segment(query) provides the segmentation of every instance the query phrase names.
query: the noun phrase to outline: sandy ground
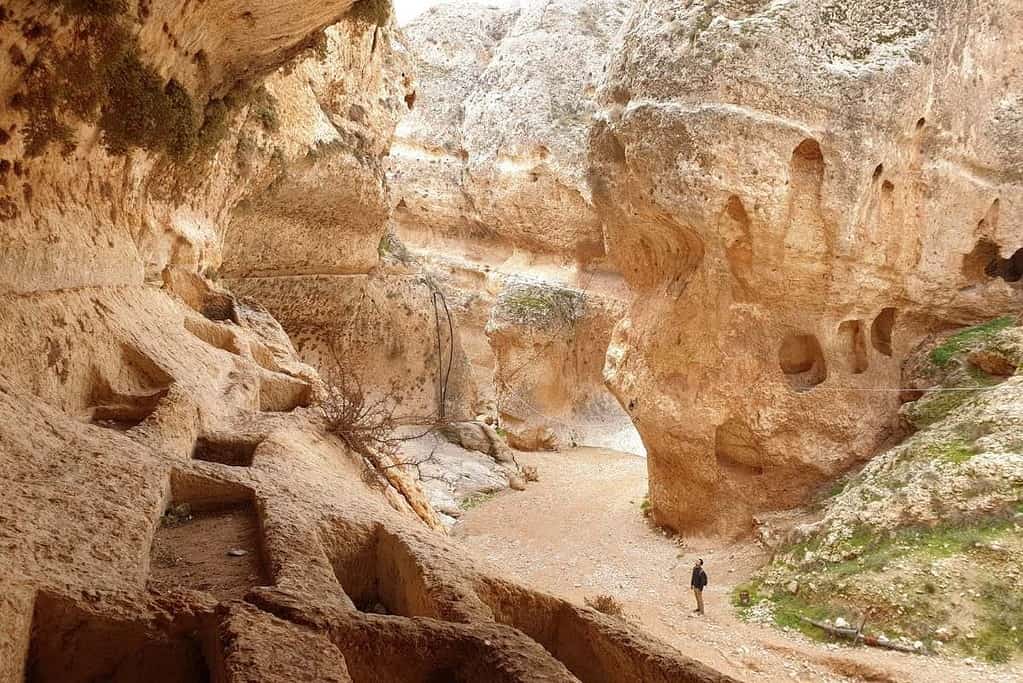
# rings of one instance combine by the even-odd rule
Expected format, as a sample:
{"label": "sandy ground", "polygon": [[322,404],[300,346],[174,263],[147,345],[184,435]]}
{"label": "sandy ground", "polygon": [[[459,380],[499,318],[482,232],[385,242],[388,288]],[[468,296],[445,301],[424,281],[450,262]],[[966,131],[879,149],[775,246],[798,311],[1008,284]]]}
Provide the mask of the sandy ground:
{"label": "sandy ground", "polygon": [[[672,539],[652,528],[641,515],[640,504],[647,489],[645,459],[610,451],[584,448],[561,453],[519,453],[519,464],[538,466],[540,480],[523,492],[507,491],[465,513],[452,533],[479,561],[528,586],[581,603],[584,597],[608,592],[624,603],[628,618],[687,654],[744,681],[919,681],[924,682],[1023,681],[1023,670],[1018,665],[1012,669],[876,650],[815,643],[798,634],[739,621],[728,600],[733,587],[747,579],[767,558],[757,545],[748,541],[728,544],[708,539]],[[701,618],[690,613],[695,604],[688,585],[694,558],[703,557],[711,583],[705,592],[706,615]]]}
{"label": "sandy ground", "polygon": [[165,590],[183,587],[210,592],[222,600],[242,599],[252,586],[269,584],[260,561],[258,520],[251,506],[236,506],[231,508],[203,513],[194,513],[188,521],[172,524],[163,523],[158,530],[153,542],[150,582],[154,587]]}

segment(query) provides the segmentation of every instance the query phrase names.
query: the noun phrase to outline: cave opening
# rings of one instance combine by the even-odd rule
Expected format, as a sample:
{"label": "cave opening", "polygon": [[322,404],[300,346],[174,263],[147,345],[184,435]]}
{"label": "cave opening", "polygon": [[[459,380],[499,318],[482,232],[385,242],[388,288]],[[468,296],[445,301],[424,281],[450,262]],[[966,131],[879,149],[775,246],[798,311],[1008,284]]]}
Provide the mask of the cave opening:
{"label": "cave opening", "polygon": [[853,374],[861,374],[867,370],[869,366],[863,323],[859,320],[847,320],[839,324],[838,333],[848,369]]}
{"label": "cave opening", "polygon": [[891,357],[893,354],[893,334],[897,312],[895,308],[891,307],[886,307],[877,315],[871,325],[870,335],[872,346],[881,354]]}
{"label": "cave opening", "polygon": [[827,378],[827,367],[822,348],[815,335],[804,333],[795,333],[785,337],[779,348],[779,365],[792,389],[798,392],[807,391],[820,384]]}
{"label": "cave opening", "polygon": [[1001,247],[995,242],[987,238],[980,238],[972,250],[963,257],[961,271],[963,275],[970,284],[978,284],[995,279],[1001,279],[1009,283],[1016,283],[1023,279],[1023,248],[1017,249],[1007,259],[1001,256]]}

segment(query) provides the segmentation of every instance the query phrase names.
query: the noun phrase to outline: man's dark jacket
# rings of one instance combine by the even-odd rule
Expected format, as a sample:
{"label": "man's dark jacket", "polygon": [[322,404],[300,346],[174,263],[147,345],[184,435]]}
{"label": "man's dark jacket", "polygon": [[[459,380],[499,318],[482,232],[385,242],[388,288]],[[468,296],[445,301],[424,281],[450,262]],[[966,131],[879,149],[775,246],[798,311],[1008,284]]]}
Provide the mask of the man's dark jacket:
{"label": "man's dark jacket", "polygon": [[701,566],[695,566],[692,571],[691,586],[696,589],[702,590],[707,584],[707,575]]}

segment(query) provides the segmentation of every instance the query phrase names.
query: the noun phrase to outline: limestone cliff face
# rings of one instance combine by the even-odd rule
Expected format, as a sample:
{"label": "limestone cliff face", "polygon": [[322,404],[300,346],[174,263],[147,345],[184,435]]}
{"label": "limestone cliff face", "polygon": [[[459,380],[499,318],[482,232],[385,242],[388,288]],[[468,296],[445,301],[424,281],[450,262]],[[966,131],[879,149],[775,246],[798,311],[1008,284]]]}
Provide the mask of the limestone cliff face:
{"label": "limestone cliff face", "polygon": [[590,204],[585,175],[586,130],[595,107],[594,97],[611,38],[624,19],[628,2],[559,0],[554,2],[527,2],[512,10],[451,4],[437,7],[407,27],[411,48],[420,64],[416,108],[398,127],[391,181],[397,206],[396,223],[403,238],[407,231],[474,244],[474,250],[522,250],[551,255],[558,260],[594,261],[603,255],[600,224]]}
{"label": "limestone cliff face", "polygon": [[[600,222],[591,202],[586,176],[586,138],[611,38],[623,22],[629,2],[564,1],[527,2],[512,10],[469,4],[440,5],[405,28],[417,66],[414,107],[398,126],[387,173],[394,207],[392,230],[449,297],[472,379],[476,413],[498,413],[514,444],[530,449],[582,444],[611,446],[643,452],[630,420],[605,389],[600,371],[612,328],[624,311],[628,294],[618,274],[606,267]],[[556,303],[566,298],[585,301],[585,313],[564,317]]]}
{"label": "limestone cliff face", "polygon": [[281,124],[273,152],[283,159],[279,172],[269,184],[255,186],[242,198],[229,217],[222,274],[233,291],[262,302],[284,326],[302,358],[321,370],[353,373],[373,391],[396,390],[410,413],[426,416],[438,412],[437,375],[452,365],[452,413],[467,415],[457,394],[465,367],[460,356],[447,353],[451,345],[446,336],[440,341],[445,353],[438,359],[432,290],[422,276],[404,267],[379,267],[389,208],[383,164],[396,122],[413,106],[413,68],[402,37],[388,23],[349,22],[329,28],[323,42],[307,58],[272,75],[264,85],[277,104]]}
{"label": "limestone cliff face", "polygon": [[[302,299],[329,298],[337,277],[366,272],[385,228],[381,157],[408,91],[386,1],[291,2],[63,0],[5,3],[0,9],[0,281],[0,611],[0,679],[7,681],[178,680],[409,680],[568,681],[593,678],[718,681],[727,679],[596,613],[480,573],[436,532],[433,512],[405,477],[375,476],[328,428],[313,404],[321,387],[316,370],[302,362],[286,332]],[[284,311],[284,327],[262,305],[224,289],[227,280]],[[330,301],[325,315],[345,315],[342,301]],[[577,642],[600,642],[599,654],[579,649]],[[397,307],[389,289],[373,303]]]}
{"label": "limestone cliff face", "polygon": [[753,511],[796,503],[812,485],[873,453],[894,427],[901,362],[927,330],[1019,308],[1017,249],[1022,246],[1019,144],[1023,123],[1013,112],[1023,89],[1010,48],[1023,32],[1023,13],[1005,3],[866,1],[836,3],[694,2],[647,0],[638,3],[615,49],[600,94],[604,112],[590,136],[591,186],[604,226],[608,251],[637,295],[628,317],[616,330],[606,369],[608,383],[633,415],[650,453],[651,495],[657,521],[683,528],[747,529]]}
{"label": "limestone cliff face", "polygon": [[246,119],[267,119],[271,104],[257,80],[302,50],[316,31],[339,20],[353,2],[340,0],[293,12],[274,3],[213,2],[185,10],[160,3],[6,3],[4,11],[4,67],[0,71],[0,89],[5,105],[0,111],[0,222],[5,266],[0,273],[0,291],[22,293],[90,286],[135,285],[156,277],[167,263],[199,268],[219,263],[221,234],[232,207],[246,191],[239,165],[256,177],[269,164],[270,154],[260,157],[254,139],[246,147],[234,134]]}

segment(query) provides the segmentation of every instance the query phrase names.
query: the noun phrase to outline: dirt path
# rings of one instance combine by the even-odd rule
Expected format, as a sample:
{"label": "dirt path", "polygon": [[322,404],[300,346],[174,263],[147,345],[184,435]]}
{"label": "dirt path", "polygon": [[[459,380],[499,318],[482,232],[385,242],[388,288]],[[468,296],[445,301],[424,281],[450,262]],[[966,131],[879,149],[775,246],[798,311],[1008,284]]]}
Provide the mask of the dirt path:
{"label": "dirt path", "polygon": [[[581,603],[584,597],[609,592],[624,603],[629,618],[687,654],[744,681],[918,681],[927,683],[980,681],[1023,682],[1021,672],[928,657],[813,643],[800,635],[739,621],[728,601],[732,588],[747,579],[767,558],[751,541],[732,544],[688,538],[683,546],[651,528],[642,517],[639,505],[647,489],[645,460],[601,449],[577,449],[559,454],[519,454],[519,463],[538,466],[541,479],[524,492],[508,491],[464,514],[453,535],[483,563],[499,568],[502,574],[532,587]],[[693,599],[687,586],[694,557],[703,557],[711,581],[705,594],[707,616],[692,617]]]}

